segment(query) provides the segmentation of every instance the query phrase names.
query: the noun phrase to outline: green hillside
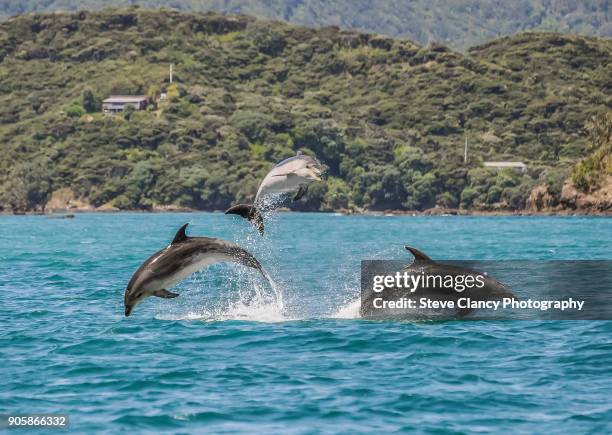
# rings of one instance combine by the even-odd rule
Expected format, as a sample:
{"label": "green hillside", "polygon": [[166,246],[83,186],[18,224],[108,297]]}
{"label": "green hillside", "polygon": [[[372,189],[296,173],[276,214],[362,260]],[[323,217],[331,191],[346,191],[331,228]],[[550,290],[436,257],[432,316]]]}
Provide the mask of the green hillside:
{"label": "green hillside", "polygon": [[[233,202],[251,199],[263,174],[277,161],[302,149],[317,156],[331,168],[328,182],[315,185],[298,207],[307,210],[360,209],[426,209],[434,206],[476,208],[521,208],[533,186],[544,183],[557,190],[577,160],[584,155],[588,141],[582,130],[586,120],[611,108],[612,42],[607,39],[528,33],[488,43],[463,55],[438,45],[423,47],[407,41],[330,28],[313,29],[237,16],[132,9],[87,13],[20,16],[0,24],[0,176],[0,203],[5,210],[34,208],[45,201],[49,191],[67,187],[96,206],[107,204],[120,208],[147,208],[164,203],[203,209],[223,209]],[[109,94],[148,94],[153,102],[149,110],[118,116],[102,116],[99,101]],[[482,160],[522,160],[530,166],[526,173],[484,170]],[[175,83],[168,85],[168,66],[175,64]],[[463,164],[464,138],[468,137],[469,161]],[[169,96],[165,101],[157,100],[162,92]]]}
{"label": "green hillside", "polygon": [[571,176],[572,181],[574,186],[587,193],[598,190],[612,175],[612,110],[606,114],[598,116],[592,119],[587,125],[591,142],[592,152],[574,167]]}
{"label": "green hillside", "polygon": [[211,11],[246,14],[268,19],[287,21],[296,24],[312,26],[328,26],[333,25],[412,40],[424,45],[434,41],[461,50],[501,36],[528,30],[550,31],[591,36],[612,36],[612,11],[607,0],[515,0],[511,1],[489,0],[251,0],[140,0],[48,0],[0,1],[0,18],[33,11],[74,11],[138,5],[151,8],[170,7],[183,11]]}

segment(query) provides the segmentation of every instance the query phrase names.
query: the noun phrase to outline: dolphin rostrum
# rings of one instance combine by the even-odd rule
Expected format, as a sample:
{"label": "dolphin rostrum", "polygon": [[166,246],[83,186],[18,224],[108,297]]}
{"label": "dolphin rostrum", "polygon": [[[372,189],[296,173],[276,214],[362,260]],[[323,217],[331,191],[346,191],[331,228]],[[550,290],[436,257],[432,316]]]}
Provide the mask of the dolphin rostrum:
{"label": "dolphin rostrum", "polygon": [[[402,271],[417,278],[417,274],[423,277],[460,277],[464,279],[468,276],[472,276],[472,281],[483,284],[459,291],[453,286],[449,287],[442,285],[441,281],[432,280],[433,285],[423,285],[425,281],[419,281],[419,285],[412,289],[394,287],[387,289],[385,294],[389,300],[399,300],[403,298],[418,300],[423,297],[431,300],[442,301],[454,301],[455,305],[459,298],[468,297],[472,300],[478,301],[499,300],[506,298],[519,299],[513,293],[511,289],[490,276],[472,269],[452,264],[438,263],[416,248],[405,246],[406,250],[414,256],[414,261]],[[376,293],[371,289],[365,289],[365,293],[362,293],[362,301],[360,311],[361,316],[373,318],[398,316],[397,311],[375,308],[373,303],[375,297],[380,297],[380,293]],[[453,315],[464,316],[472,312],[473,308],[458,308]],[[413,312],[405,311],[398,315],[420,315],[416,308]]]}
{"label": "dolphin rostrum", "polygon": [[154,254],[143,263],[134,274],[128,284],[124,294],[125,316],[129,316],[136,305],[148,296],[156,296],[162,298],[174,298],[179,295],[166,289],[197,271],[211,264],[219,262],[235,262],[258,270],[263,276],[267,278],[260,264],[254,256],[236,244],[218,238],[198,237],[188,237],[185,232],[188,224],[184,224],[178,231],[170,245]]}
{"label": "dolphin rostrum", "polygon": [[321,176],[325,171],[325,167],[317,160],[298,151],[297,155],[284,160],[277,164],[264,178],[259,187],[253,204],[241,204],[235,205],[228,209],[224,214],[237,214],[253,223],[262,236],[264,232],[264,225],[261,212],[266,208],[265,203],[265,198],[271,195],[288,194],[296,191],[293,201],[299,200],[307,191],[308,185],[312,182],[321,180]]}

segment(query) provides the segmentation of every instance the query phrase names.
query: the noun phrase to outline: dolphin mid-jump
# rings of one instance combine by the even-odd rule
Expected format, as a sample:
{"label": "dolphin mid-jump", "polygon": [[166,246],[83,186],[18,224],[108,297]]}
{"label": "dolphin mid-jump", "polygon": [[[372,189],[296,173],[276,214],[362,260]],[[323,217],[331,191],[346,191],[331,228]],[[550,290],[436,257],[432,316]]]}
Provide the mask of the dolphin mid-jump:
{"label": "dolphin mid-jump", "polygon": [[218,238],[198,237],[188,237],[185,232],[188,224],[184,224],[178,231],[170,245],[154,254],[143,263],[134,274],[129,282],[124,294],[125,316],[129,316],[136,305],[148,296],[156,296],[162,298],[174,298],[179,295],[166,289],[197,271],[211,264],[221,262],[235,262],[258,270],[265,278],[266,276],[260,264],[254,256],[236,244]]}
{"label": "dolphin mid-jump", "polygon": [[264,232],[264,225],[261,212],[265,207],[265,198],[271,195],[289,194],[296,191],[293,201],[297,201],[307,192],[308,186],[311,182],[320,181],[322,175],[325,171],[325,167],[317,160],[298,151],[297,155],[282,161],[275,166],[264,178],[259,187],[253,204],[240,204],[233,206],[226,211],[225,214],[237,214],[253,223],[262,236]]}

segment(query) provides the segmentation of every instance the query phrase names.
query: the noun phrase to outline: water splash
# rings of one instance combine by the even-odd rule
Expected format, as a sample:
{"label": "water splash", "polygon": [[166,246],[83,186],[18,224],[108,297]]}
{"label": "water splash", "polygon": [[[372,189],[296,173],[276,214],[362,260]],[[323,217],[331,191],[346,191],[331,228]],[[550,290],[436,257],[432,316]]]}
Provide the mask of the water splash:
{"label": "water splash", "polygon": [[350,301],[340,307],[331,317],[337,319],[356,319],[361,318],[360,311],[361,300],[359,298]]}
{"label": "water splash", "polygon": [[[273,280],[269,279],[270,286],[263,286],[259,283],[253,283],[251,287],[243,287],[232,297],[226,295],[224,303],[212,303],[208,301],[198,304],[191,304],[185,307],[180,307],[168,313],[158,313],[155,317],[160,320],[200,320],[209,322],[237,320],[272,323],[295,320],[288,315],[282,296],[282,292]],[[266,287],[272,288],[271,293]]]}
{"label": "water splash", "polygon": [[[276,289],[272,284],[274,291],[274,297],[271,298],[262,288],[257,288],[255,296],[248,301],[241,299],[230,305],[225,312],[221,313],[215,320],[240,320],[260,322],[273,323],[295,320],[288,316],[282,297],[282,293]],[[273,284],[273,280],[269,282]]]}
{"label": "water splash", "polygon": [[285,204],[288,200],[289,196],[285,193],[281,193],[277,194],[269,194],[264,198],[259,200],[258,204],[261,211],[268,217],[273,217],[270,215],[274,214],[274,210],[280,207]]}

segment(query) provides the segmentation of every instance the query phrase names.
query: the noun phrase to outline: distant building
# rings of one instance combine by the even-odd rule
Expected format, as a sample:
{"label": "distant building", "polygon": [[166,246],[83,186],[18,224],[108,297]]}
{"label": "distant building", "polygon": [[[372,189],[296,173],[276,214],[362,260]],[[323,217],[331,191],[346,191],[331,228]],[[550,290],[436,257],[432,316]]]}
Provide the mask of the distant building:
{"label": "distant building", "polygon": [[522,162],[509,162],[501,161],[499,162],[484,162],[484,166],[488,168],[497,169],[511,169],[520,170],[521,172],[525,172],[527,168],[526,164]]}
{"label": "distant building", "polygon": [[148,101],[147,97],[143,95],[113,95],[103,101],[102,107],[103,113],[115,113],[124,111],[128,107],[130,106],[134,108],[134,110],[142,110],[146,109]]}

